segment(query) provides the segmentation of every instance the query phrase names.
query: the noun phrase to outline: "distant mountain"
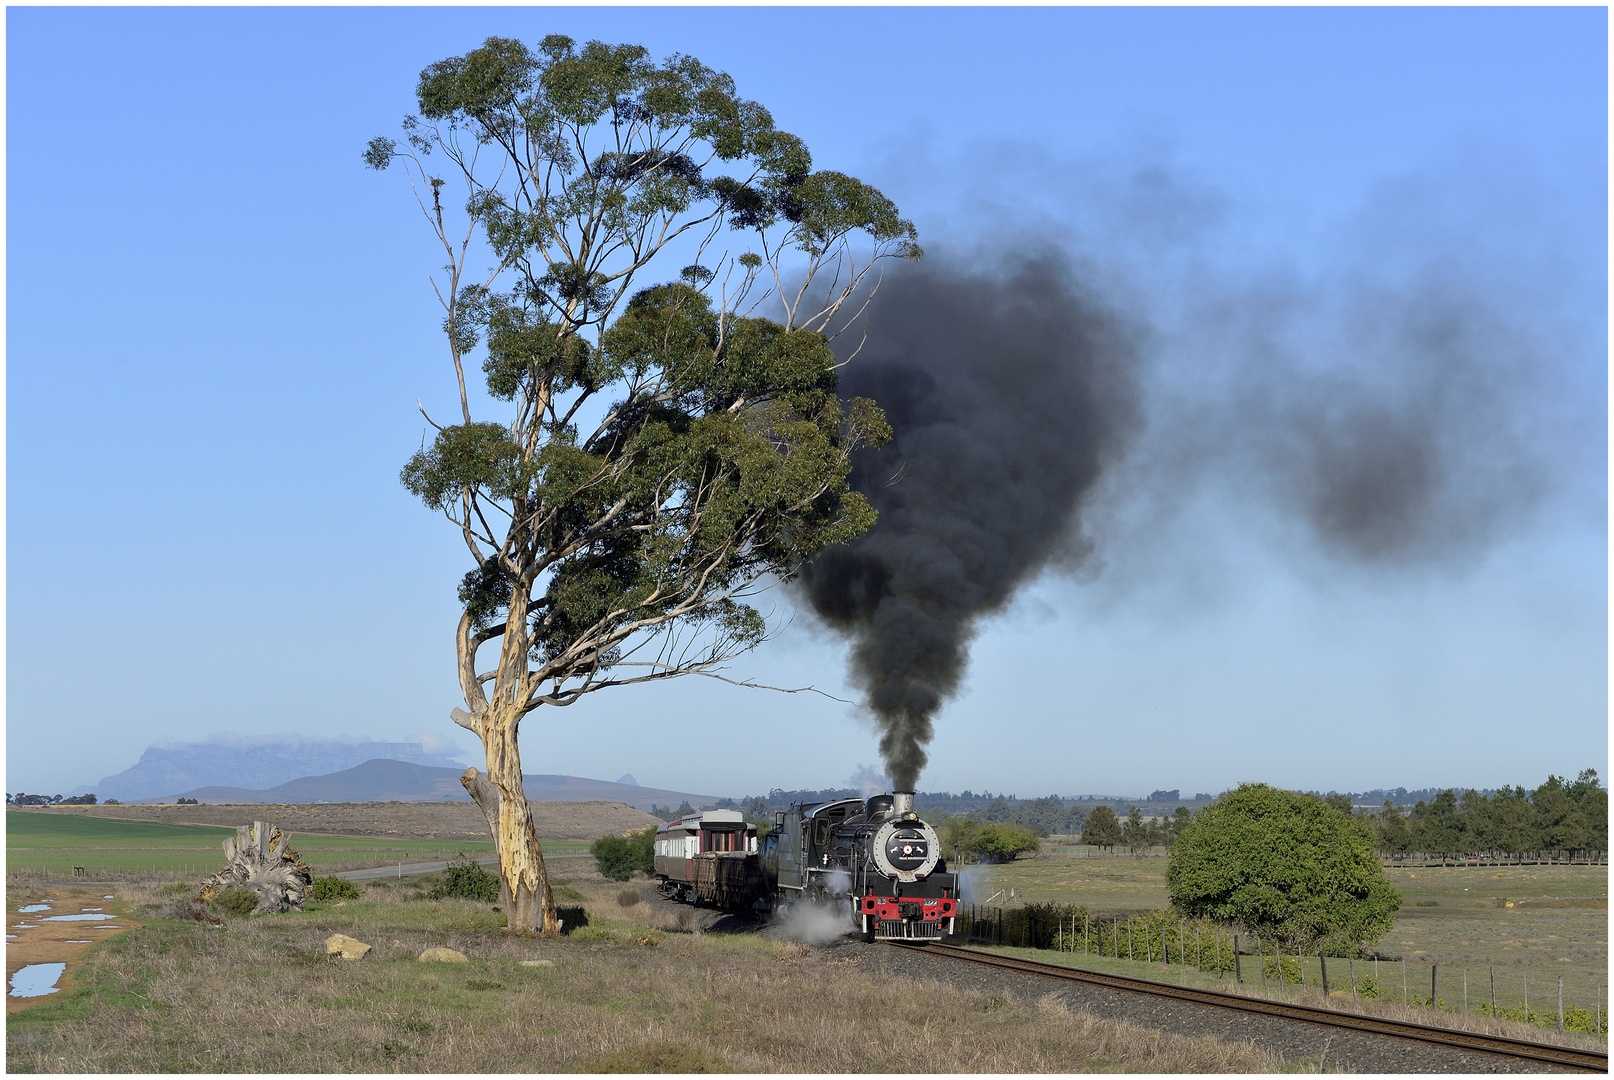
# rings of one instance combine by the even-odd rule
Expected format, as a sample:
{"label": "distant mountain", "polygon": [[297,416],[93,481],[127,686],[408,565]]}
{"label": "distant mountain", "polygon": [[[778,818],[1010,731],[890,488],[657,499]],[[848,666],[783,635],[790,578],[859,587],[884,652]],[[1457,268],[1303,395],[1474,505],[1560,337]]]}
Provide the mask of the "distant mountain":
{"label": "distant mountain", "polygon": [[635,777],[631,774],[625,774],[621,777],[619,777],[616,783],[635,787],[640,786]]}
{"label": "distant mountain", "polygon": [[[161,797],[124,801],[169,802],[178,797],[193,798],[204,804],[237,803],[375,802],[394,801],[470,801],[459,781],[463,766],[437,767],[402,761],[378,759],[326,775],[301,777],[265,790],[219,785],[203,786]],[[718,800],[712,796],[560,775],[531,774],[522,776],[527,796],[533,802],[620,802],[644,810],[654,805],[677,806],[686,801],[695,806],[710,805]]]}
{"label": "distant mountain", "polygon": [[91,789],[103,800],[110,797],[127,802],[156,799],[200,787],[220,787],[262,790],[300,778],[339,772],[378,758],[462,771],[465,766],[440,753],[430,752],[421,742],[341,742],[326,740],[299,740],[251,745],[215,742],[149,747],[135,766],[107,778]]}

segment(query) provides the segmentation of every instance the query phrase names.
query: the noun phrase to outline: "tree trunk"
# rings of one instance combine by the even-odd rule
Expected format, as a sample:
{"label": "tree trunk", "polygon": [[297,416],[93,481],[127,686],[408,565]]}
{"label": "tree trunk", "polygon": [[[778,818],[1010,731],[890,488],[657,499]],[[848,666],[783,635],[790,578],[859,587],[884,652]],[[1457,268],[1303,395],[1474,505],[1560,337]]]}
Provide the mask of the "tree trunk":
{"label": "tree trunk", "polygon": [[462,774],[461,782],[487,818],[499,858],[502,905],[508,914],[507,927],[514,934],[540,933],[545,939],[559,936],[560,925],[531,811],[522,785],[513,729],[489,722],[485,737],[490,776],[484,777],[473,767]]}

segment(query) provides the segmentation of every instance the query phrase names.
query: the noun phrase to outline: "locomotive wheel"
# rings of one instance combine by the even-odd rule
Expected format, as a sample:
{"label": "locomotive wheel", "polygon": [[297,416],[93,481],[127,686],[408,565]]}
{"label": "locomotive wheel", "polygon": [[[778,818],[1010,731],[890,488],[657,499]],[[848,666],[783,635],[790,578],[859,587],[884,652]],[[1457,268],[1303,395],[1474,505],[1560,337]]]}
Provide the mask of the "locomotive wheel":
{"label": "locomotive wheel", "polygon": [[875,943],[875,932],[872,928],[862,932],[859,936],[862,942],[869,944]]}

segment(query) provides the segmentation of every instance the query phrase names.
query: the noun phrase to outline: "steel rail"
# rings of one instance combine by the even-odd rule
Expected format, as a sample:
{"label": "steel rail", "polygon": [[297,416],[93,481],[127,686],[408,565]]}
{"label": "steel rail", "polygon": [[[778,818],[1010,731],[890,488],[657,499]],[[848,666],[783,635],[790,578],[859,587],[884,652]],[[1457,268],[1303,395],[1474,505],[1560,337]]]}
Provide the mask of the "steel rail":
{"label": "steel rail", "polygon": [[886,942],[890,945],[978,964],[1230,1010],[1416,1041],[1451,1048],[1603,1073],[1608,1072],[1608,1053],[1365,1015],[1196,988],[1033,961],[948,945]]}

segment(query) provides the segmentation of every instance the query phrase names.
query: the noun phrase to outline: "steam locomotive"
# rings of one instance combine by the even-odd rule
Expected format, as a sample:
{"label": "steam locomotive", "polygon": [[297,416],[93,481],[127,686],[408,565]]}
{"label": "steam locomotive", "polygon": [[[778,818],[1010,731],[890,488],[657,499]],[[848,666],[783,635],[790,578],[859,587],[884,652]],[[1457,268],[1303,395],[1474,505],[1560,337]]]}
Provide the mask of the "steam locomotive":
{"label": "steam locomotive", "polygon": [[658,828],[653,854],[658,893],[673,899],[735,911],[765,914],[803,904],[846,909],[863,940],[937,941],[953,931],[958,905],[957,876],[946,869],[935,830],[915,813],[911,791],[868,798],[797,804],[775,814],[774,829],[762,838],[738,811],[718,810],[688,815]]}

